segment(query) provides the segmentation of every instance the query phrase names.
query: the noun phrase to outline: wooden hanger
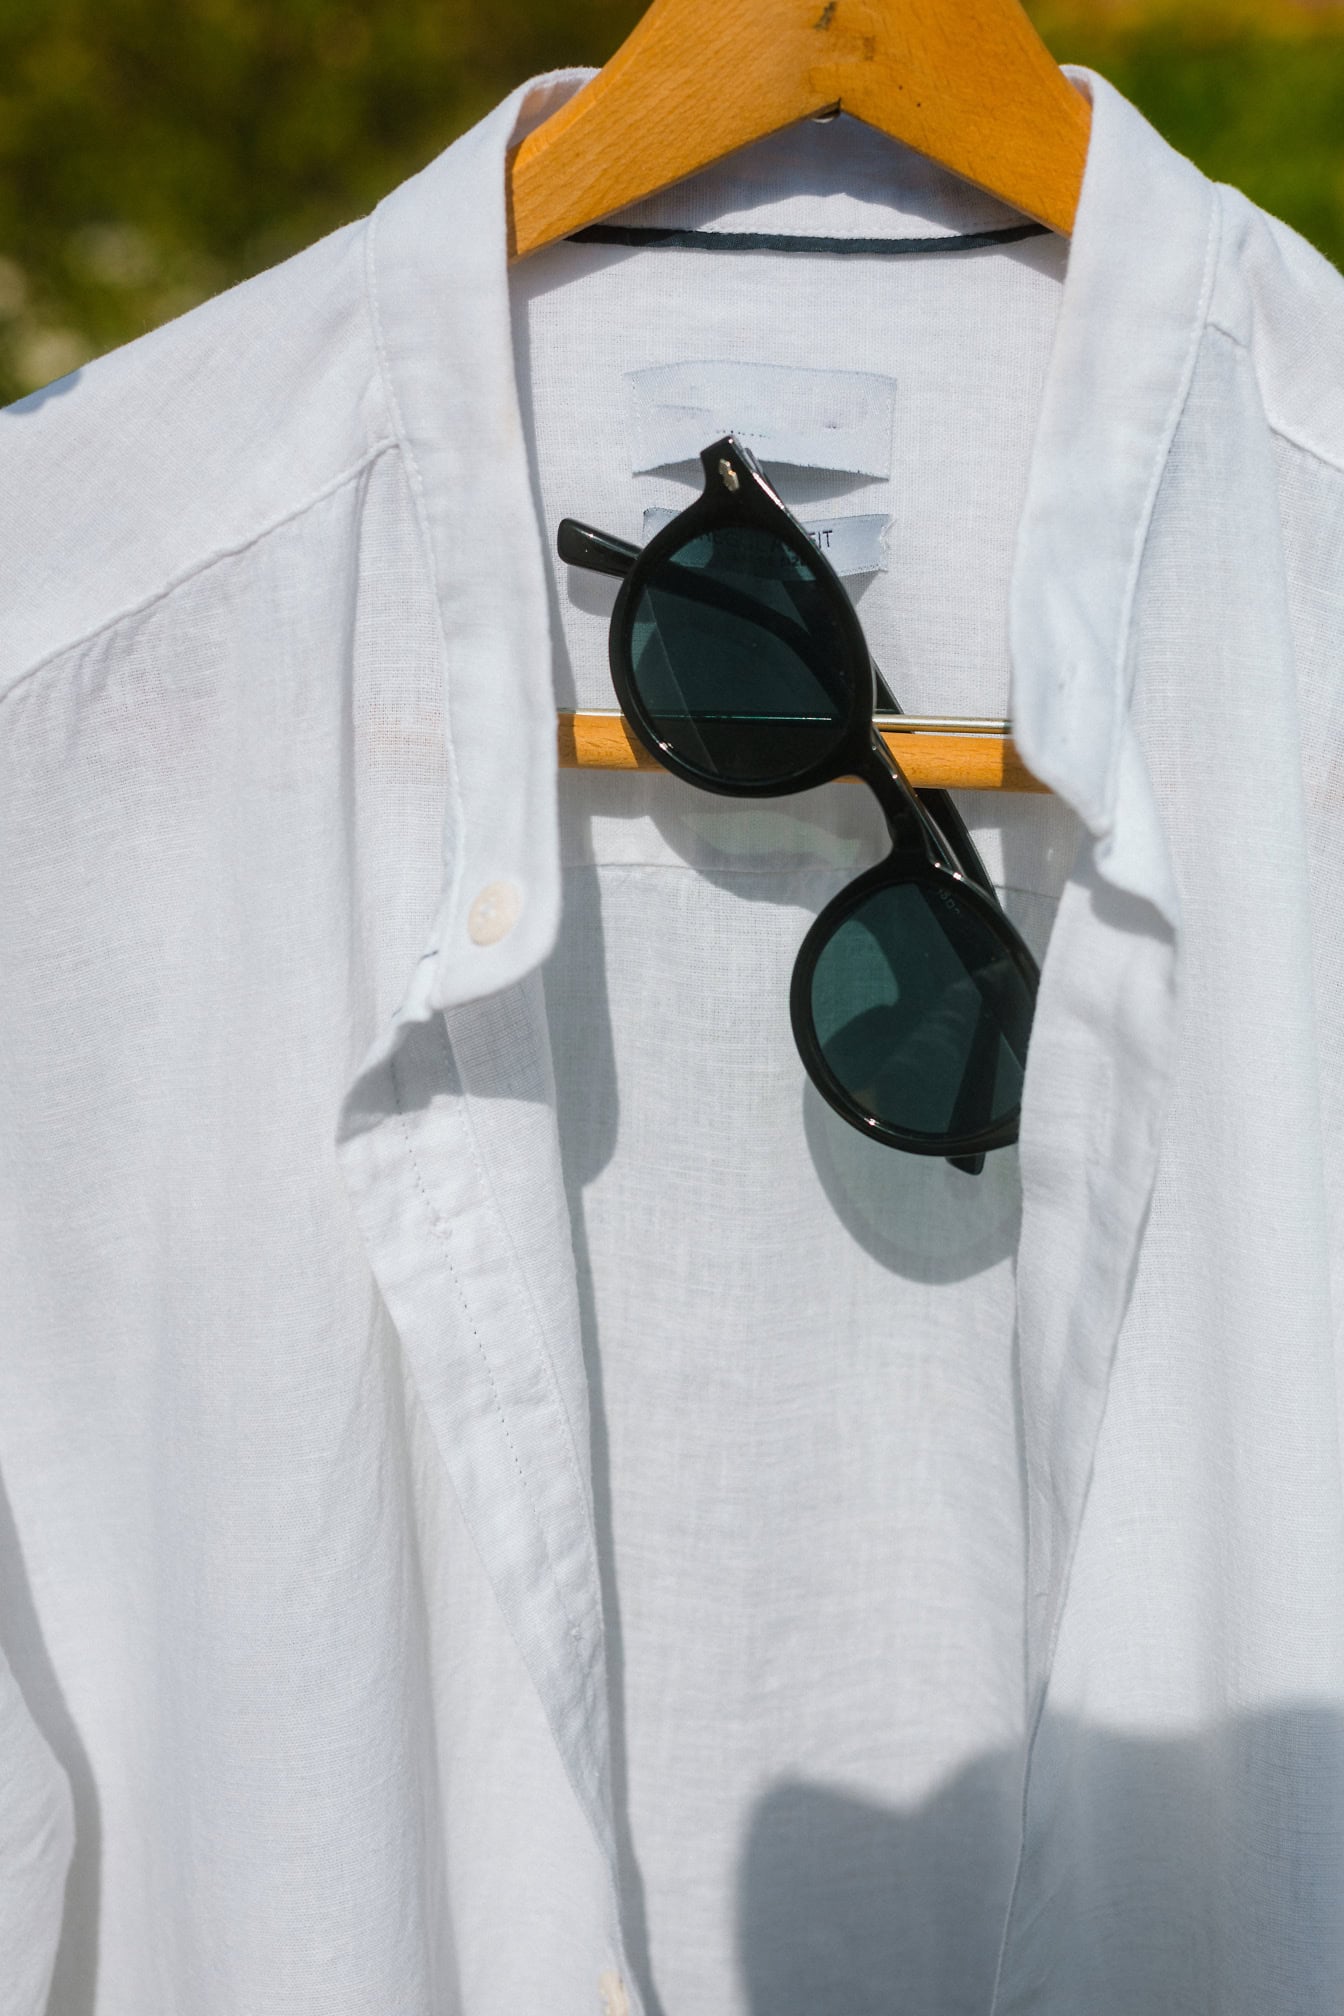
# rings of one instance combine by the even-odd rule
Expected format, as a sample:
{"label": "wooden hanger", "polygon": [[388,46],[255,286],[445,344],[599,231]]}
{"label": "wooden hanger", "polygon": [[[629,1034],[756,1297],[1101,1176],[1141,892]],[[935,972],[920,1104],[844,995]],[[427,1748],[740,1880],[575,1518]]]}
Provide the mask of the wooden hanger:
{"label": "wooden hanger", "polygon": [[[600,72],[519,145],[508,163],[509,252],[516,259],[590,225],[803,118],[841,109],[1063,235],[1072,231],[1087,153],[1091,107],[1058,68],[1017,0],[656,0]],[[1026,772],[995,724],[915,723],[911,717],[885,717],[881,724],[912,784],[936,781],[916,773],[930,763],[942,784],[968,788],[1032,788]],[[618,713],[561,717],[561,764],[644,767]]]}

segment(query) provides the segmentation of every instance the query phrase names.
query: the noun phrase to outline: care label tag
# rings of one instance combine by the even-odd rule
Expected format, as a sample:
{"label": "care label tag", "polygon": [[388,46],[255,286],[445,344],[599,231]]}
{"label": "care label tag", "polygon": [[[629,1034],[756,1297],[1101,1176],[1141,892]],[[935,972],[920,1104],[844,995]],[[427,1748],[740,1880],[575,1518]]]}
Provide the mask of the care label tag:
{"label": "care label tag", "polygon": [[[853,514],[799,522],[816,547],[823,552],[836,572],[843,577],[887,570],[886,534],[891,522],[890,517],[882,514]],[[659,507],[645,507],[643,529],[645,543],[678,513]]]}
{"label": "care label tag", "polygon": [[885,478],[890,476],[896,380],[880,374],[710,360],[651,367],[626,374],[633,474],[698,460],[702,448],[729,433],[735,434],[765,462]]}

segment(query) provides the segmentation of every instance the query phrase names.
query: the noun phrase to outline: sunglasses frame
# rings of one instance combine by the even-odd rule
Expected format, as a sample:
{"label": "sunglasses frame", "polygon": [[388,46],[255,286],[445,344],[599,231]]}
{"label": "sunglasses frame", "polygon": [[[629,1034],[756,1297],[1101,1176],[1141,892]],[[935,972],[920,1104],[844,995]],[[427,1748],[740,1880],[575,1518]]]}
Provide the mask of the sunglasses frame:
{"label": "sunglasses frame", "polygon": [[930,1136],[893,1126],[859,1109],[831,1070],[816,1034],[811,1008],[813,973],[826,947],[851,913],[861,907],[872,893],[915,881],[932,892],[937,901],[969,909],[987,926],[1032,990],[1033,1005],[1039,976],[1034,959],[999,907],[963,876],[911,850],[894,847],[890,854],[843,888],[818,913],[798,949],[790,982],[790,1016],[796,1047],[817,1090],[833,1109],[865,1135],[904,1152],[940,1156],[959,1164],[1017,1141],[1021,1104],[989,1128]]}
{"label": "sunglasses frame", "polygon": [[[990,1128],[933,1136],[891,1126],[856,1106],[829,1068],[814,1029],[810,1003],[812,974],[825,946],[849,914],[877,889],[919,881],[945,904],[968,905],[1002,945],[1035,999],[1040,975],[1035,959],[1004,912],[958,812],[944,792],[916,793],[874,724],[877,673],[855,608],[836,571],[773,489],[752,452],[732,434],[701,450],[705,491],[636,550],[572,520],[562,520],[556,544],[562,559],[622,576],[610,619],[608,650],[613,684],[622,712],[639,741],[664,769],[699,788],[739,799],[786,796],[851,775],[868,785],[879,801],[892,843],[891,853],[838,892],[813,921],[799,948],[790,984],[790,1015],[796,1047],[819,1092],[839,1115],[865,1135],[904,1152],[938,1156],[979,1171],[984,1152],[1013,1143],[1018,1137],[1020,1105]],[[689,765],[662,737],[643,705],[633,673],[633,625],[648,577],[667,558],[697,536],[733,526],[755,526],[788,547],[806,564],[828,595],[844,643],[849,701],[842,725],[823,757],[795,773],[761,781],[714,778]]]}

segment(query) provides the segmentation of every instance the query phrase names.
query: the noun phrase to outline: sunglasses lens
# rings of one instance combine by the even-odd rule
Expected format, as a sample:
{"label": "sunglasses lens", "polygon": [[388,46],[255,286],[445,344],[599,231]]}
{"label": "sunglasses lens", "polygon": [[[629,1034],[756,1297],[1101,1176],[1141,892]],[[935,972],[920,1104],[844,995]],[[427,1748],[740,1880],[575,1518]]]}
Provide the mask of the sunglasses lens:
{"label": "sunglasses lens", "polygon": [[934,881],[911,880],[876,889],[846,915],[824,944],[811,978],[810,1006],[815,1036],[826,1063],[860,1117],[933,1140],[965,1137],[1005,1121],[1019,1108],[1035,993],[986,914],[973,900]]}
{"label": "sunglasses lens", "polygon": [[630,654],[632,679],[641,707],[660,738],[683,765],[710,780],[765,783],[790,780],[820,765],[843,739],[853,699],[855,673],[848,640],[828,587],[804,557],[761,528],[734,526],[703,533],[670,552],[652,567],[634,604]]}

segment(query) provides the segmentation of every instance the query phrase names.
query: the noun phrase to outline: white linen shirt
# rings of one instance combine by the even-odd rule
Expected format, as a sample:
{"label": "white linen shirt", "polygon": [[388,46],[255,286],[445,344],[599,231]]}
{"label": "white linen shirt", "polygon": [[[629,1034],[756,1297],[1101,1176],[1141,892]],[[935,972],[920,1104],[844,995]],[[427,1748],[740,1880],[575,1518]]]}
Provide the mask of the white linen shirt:
{"label": "white linen shirt", "polygon": [[[1344,279],[1291,230],[1186,161],[1096,72],[1067,65],[1094,118],[1075,234],[939,249],[936,240],[1021,222],[1002,205],[849,119],[799,125],[622,214],[623,224],[930,242],[912,255],[566,242],[507,265],[507,151],[593,73],[533,78],[362,220],[0,414],[0,2012],[25,2016],[1319,2016],[1344,2009],[1344,1496],[1337,1389],[1344,1167]],[[674,444],[704,416],[769,431],[776,387],[798,387],[813,439],[757,451],[800,515],[879,515],[887,562],[850,584],[878,664],[908,711],[1002,715],[1051,794],[959,798],[1007,910],[1044,963],[1017,1144],[976,1177],[866,1141],[814,1093],[790,1037],[787,981],[809,918],[889,845],[875,800],[852,781],[752,804],[698,792],[664,773],[558,772],[555,709],[614,706],[605,648],[614,584],[558,562],[554,526],[567,513],[629,538],[700,489]]]}

